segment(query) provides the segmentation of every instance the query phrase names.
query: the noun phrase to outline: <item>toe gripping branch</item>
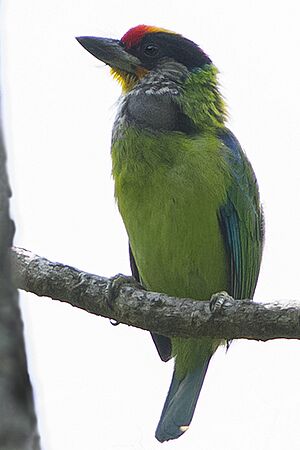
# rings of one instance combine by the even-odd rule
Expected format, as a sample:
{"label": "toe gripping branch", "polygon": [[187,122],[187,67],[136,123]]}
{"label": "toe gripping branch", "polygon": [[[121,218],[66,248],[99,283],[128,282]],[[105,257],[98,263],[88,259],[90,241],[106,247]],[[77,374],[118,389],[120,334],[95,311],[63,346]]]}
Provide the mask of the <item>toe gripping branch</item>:
{"label": "toe gripping branch", "polygon": [[[210,300],[210,304],[209,305],[212,315],[221,315],[228,308],[232,307],[234,303],[234,298],[229,295],[226,291],[221,291],[221,292],[213,294]],[[229,348],[232,341],[233,340],[226,340],[226,350],[227,352]]]}
{"label": "toe gripping branch", "polygon": [[213,294],[210,300],[210,310],[212,314],[220,314],[228,308],[232,306],[233,306],[234,300],[226,291],[221,291],[221,292]]}
{"label": "toe gripping branch", "polygon": [[[144,289],[134,278],[130,276],[126,276],[120,273],[110,278],[107,285],[106,292],[106,301],[109,309],[113,311],[116,298],[119,296],[120,290],[124,285],[134,285],[140,289]],[[121,323],[113,319],[109,319],[112,326],[116,326]]]}

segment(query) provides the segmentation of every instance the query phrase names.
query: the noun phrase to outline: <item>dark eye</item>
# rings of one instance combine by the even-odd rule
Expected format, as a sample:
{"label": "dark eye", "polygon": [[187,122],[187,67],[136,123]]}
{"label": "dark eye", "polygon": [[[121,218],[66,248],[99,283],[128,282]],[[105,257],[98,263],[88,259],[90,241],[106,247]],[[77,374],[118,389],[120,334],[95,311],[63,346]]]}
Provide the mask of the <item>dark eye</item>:
{"label": "dark eye", "polygon": [[157,55],[159,50],[158,46],[157,46],[153,44],[148,44],[144,49],[144,53],[146,56],[153,57]]}

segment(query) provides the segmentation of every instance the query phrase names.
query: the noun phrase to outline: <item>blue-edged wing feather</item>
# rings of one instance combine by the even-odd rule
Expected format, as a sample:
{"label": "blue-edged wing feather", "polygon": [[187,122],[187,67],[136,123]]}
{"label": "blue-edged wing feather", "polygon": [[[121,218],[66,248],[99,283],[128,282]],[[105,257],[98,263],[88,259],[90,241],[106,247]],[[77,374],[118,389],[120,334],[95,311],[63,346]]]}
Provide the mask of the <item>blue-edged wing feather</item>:
{"label": "blue-edged wing feather", "polygon": [[230,277],[230,295],[238,299],[253,297],[258,277],[262,253],[264,229],[263,222],[263,216],[260,204],[256,178],[251,166],[235,136],[227,129],[223,129],[219,134],[219,138],[224,147],[225,157],[229,165],[232,177],[232,186],[228,191],[227,201],[221,207],[219,211],[219,219],[221,228],[225,241],[228,257]]}

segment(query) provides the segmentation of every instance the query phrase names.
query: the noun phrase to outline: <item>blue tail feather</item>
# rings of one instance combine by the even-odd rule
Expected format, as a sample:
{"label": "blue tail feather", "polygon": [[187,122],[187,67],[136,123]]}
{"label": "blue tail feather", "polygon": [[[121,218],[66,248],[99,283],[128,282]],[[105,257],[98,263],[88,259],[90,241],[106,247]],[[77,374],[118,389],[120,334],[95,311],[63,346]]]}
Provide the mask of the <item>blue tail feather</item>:
{"label": "blue tail feather", "polygon": [[200,367],[196,367],[193,371],[187,373],[182,377],[180,379],[176,373],[176,364],[174,371],[170,387],[163,409],[159,423],[156,430],[155,437],[161,442],[177,438],[183,434],[186,430],[185,427],[188,427],[192,419],[197,402],[203,383],[211,356],[210,354],[202,363]]}

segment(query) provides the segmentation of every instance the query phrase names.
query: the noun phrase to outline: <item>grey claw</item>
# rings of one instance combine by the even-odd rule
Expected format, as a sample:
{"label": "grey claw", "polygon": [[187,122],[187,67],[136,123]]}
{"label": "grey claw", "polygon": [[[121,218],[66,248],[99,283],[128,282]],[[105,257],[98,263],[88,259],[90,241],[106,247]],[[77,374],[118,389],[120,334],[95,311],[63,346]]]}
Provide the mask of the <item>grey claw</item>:
{"label": "grey claw", "polygon": [[210,300],[210,309],[211,313],[220,313],[226,309],[227,308],[232,306],[234,302],[234,299],[225,291],[223,291],[212,295],[211,299]]}
{"label": "grey claw", "polygon": [[143,288],[134,278],[130,276],[126,276],[122,274],[118,274],[110,278],[106,289],[106,299],[108,307],[112,310],[113,310],[113,305],[115,300],[118,296],[121,289],[123,285],[133,285],[139,289],[143,289]]}
{"label": "grey claw", "polygon": [[106,299],[108,307],[112,310],[113,310],[113,305],[115,300],[118,296],[120,289],[122,285],[130,283],[131,279],[132,278],[119,273],[110,278],[106,289]]}

